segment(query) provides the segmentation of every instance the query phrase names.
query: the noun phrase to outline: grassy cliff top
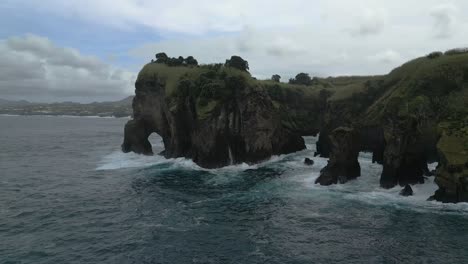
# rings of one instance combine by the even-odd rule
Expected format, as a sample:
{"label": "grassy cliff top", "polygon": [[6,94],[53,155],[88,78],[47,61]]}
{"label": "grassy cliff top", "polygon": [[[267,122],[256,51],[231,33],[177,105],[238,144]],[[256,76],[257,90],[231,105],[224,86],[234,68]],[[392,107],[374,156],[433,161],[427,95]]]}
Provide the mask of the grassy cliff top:
{"label": "grassy cliff top", "polygon": [[468,53],[444,55],[434,58],[423,57],[412,60],[395,69],[383,78],[382,86],[385,87],[385,93],[376,100],[369,108],[367,112],[367,119],[373,120],[377,120],[387,114],[412,115],[427,117],[437,117],[441,119],[458,119],[468,114]]}
{"label": "grassy cliff top", "polygon": [[193,66],[169,66],[159,63],[149,63],[143,67],[138,76],[138,80],[145,79],[157,78],[165,83],[166,95],[171,96],[185,95],[187,91],[198,96],[218,97],[229,96],[232,83],[227,82],[231,77],[236,79],[238,83],[236,87],[245,86],[253,88],[265,89],[276,102],[296,102],[295,104],[314,102],[325,91],[330,101],[342,101],[351,103],[359,99],[359,103],[369,105],[366,116],[367,119],[377,121],[387,113],[400,114],[413,114],[414,112],[437,111],[447,119],[450,115],[455,117],[466,114],[468,110],[468,53],[446,55],[442,54],[433,57],[427,56],[411,60],[383,76],[350,76],[319,78],[314,78],[312,84],[307,86],[276,82],[269,80],[256,80],[247,72],[220,64]]}

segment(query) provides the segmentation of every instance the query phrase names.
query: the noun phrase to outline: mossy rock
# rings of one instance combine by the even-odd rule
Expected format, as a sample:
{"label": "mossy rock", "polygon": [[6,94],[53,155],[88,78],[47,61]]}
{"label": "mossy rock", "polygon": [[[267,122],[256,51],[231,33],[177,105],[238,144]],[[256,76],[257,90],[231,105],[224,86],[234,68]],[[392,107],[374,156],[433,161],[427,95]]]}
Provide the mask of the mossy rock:
{"label": "mossy rock", "polygon": [[208,101],[205,99],[202,98],[197,101],[196,109],[197,117],[200,120],[208,119],[211,115],[214,110],[220,105],[219,101],[214,100],[210,100]]}

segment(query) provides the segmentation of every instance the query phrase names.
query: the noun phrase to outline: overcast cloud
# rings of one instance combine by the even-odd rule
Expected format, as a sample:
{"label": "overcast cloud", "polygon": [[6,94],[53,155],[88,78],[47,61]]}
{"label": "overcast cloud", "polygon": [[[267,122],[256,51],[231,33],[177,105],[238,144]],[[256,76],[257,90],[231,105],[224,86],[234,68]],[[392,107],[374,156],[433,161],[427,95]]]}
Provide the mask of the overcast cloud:
{"label": "overcast cloud", "polygon": [[[248,60],[252,74],[259,78],[267,78],[274,74],[280,74],[285,81],[299,72],[306,72],[319,76],[384,74],[408,60],[435,51],[468,46],[468,17],[463,15],[468,9],[468,1],[462,0],[445,1],[439,0],[318,0],[314,1],[246,0],[155,1],[149,0],[90,0],[72,1],[46,0],[40,1],[6,0],[2,5],[20,9],[31,8],[46,16],[59,17],[86,23],[86,30],[93,31],[92,25],[105,26],[109,31],[120,33],[123,40],[128,33],[142,32],[141,42],[119,51],[135,61],[134,66],[127,69],[121,69],[104,62],[96,57],[85,56],[79,52],[80,43],[71,46],[76,49],[61,47],[51,42],[47,36],[11,36],[0,44],[1,68],[1,98],[6,93],[28,94],[33,92],[44,95],[110,97],[133,93],[134,74],[158,52],[163,51],[172,56],[194,56],[202,63],[223,62],[232,55],[239,55]],[[146,36],[151,39],[152,34],[160,36],[158,41],[144,41]],[[115,56],[111,54],[99,54],[99,58]],[[120,44],[114,41],[110,46]],[[105,39],[106,35],[97,37]]]}
{"label": "overcast cloud", "polygon": [[17,37],[12,37],[0,43],[0,93],[2,98],[25,98],[36,101],[61,101],[65,100],[96,101],[121,99],[125,96],[131,94],[133,90],[134,74],[111,66],[92,56],[84,56],[74,49],[59,47],[46,38],[32,35]]}

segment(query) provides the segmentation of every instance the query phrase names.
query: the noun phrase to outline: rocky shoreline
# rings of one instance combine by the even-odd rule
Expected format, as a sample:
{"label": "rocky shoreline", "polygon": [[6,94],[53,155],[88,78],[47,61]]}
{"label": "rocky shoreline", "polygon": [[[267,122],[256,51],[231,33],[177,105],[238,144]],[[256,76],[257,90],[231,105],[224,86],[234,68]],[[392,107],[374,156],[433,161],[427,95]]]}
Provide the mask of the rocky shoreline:
{"label": "rocky shoreline", "polygon": [[329,162],[315,183],[325,185],[344,183],[360,176],[360,167],[357,157],[360,151],[373,152],[373,161],[383,165],[380,185],[384,188],[392,188],[398,185],[403,186],[405,195],[412,193],[410,185],[424,182],[426,177],[432,174],[427,167],[428,162],[440,162],[435,175],[439,190],[430,198],[444,202],[468,202],[468,53],[460,52],[418,58],[398,67],[387,75],[379,76],[313,78],[301,85],[299,75],[290,84],[280,83],[277,77],[264,81],[257,80],[248,74],[248,63],[235,55],[224,64],[199,65],[190,58],[170,58],[160,53],[156,60],[146,65],[138,76],[133,104],[134,119],[127,123],[122,151],[153,155],[148,138],[151,133],[158,133],[163,139],[165,151],[161,154],[168,158],[183,157],[189,158],[202,167],[215,168],[238,163],[256,163],[275,155],[295,152],[305,148],[302,136],[319,134],[316,155],[329,158]]}

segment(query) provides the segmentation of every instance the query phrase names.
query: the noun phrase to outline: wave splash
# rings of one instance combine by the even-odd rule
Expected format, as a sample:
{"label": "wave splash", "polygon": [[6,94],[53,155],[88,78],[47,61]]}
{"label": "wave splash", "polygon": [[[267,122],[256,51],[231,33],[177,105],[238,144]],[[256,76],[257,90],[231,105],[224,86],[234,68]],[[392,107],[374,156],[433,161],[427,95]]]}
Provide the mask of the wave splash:
{"label": "wave splash", "polygon": [[[359,160],[361,167],[361,177],[348,183],[329,186],[316,185],[315,181],[318,177],[322,168],[326,166],[328,159],[316,157],[314,166],[308,166],[303,163],[304,158],[313,156],[315,145],[311,143],[309,138],[306,150],[286,155],[274,156],[264,162],[256,164],[238,164],[216,169],[206,169],[199,166],[191,160],[183,158],[167,159],[159,155],[147,156],[117,151],[103,157],[96,170],[115,170],[131,168],[142,168],[162,165],[165,169],[207,171],[217,177],[211,179],[208,184],[222,185],[230,181],[238,181],[242,172],[249,170],[258,170],[264,168],[280,170],[287,177],[283,177],[288,185],[293,185],[294,192],[303,193],[309,192],[315,195],[330,195],[330,199],[345,199],[377,206],[391,206],[403,209],[408,209],[423,212],[468,214],[468,203],[446,204],[434,201],[427,201],[428,198],[434,194],[438,187],[434,182],[434,177],[427,178],[425,183],[411,186],[415,195],[408,197],[399,196],[402,187],[398,186],[391,189],[380,188],[379,179],[383,166],[372,163],[371,154],[367,153],[360,153]],[[428,164],[430,170],[434,169],[438,163]],[[285,191],[290,190],[285,187]],[[162,147],[158,145],[156,148]]]}

